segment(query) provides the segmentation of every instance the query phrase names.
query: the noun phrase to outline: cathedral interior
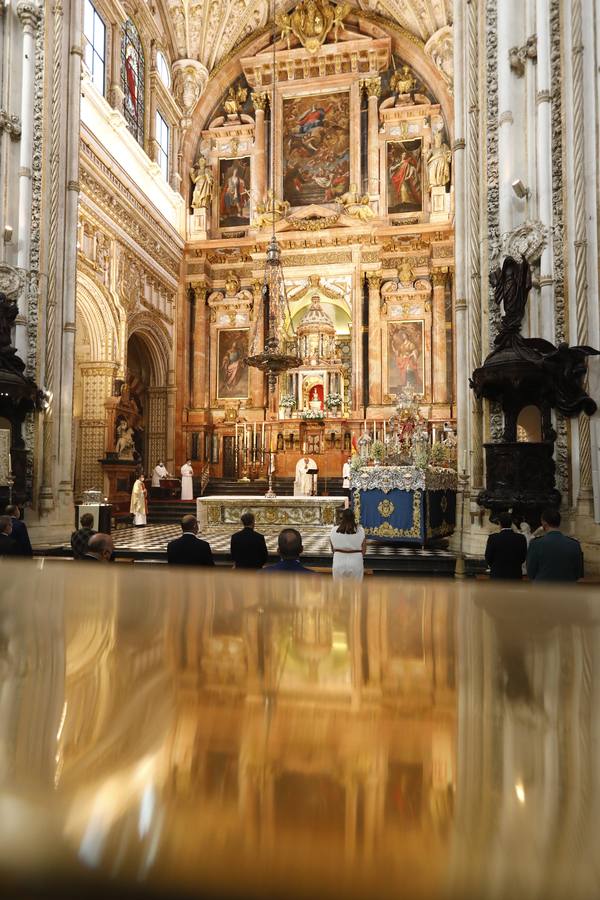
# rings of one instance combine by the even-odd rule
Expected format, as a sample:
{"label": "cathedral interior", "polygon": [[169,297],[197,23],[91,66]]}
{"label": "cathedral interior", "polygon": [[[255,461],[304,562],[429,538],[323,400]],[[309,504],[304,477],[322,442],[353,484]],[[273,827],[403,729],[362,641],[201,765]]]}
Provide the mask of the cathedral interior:
{"label": "cathedral interior", "polygon": [[[596,691],[600,562],[600,7],[594,0],[8,0],[0,0],[0,512],[0,760],[0,896],[265,896],[546,898],[599,896],[595,828],[600,812]],[[232,534],[249,513],[263,536],[265,559],[286,561],[279,532],[295,525],[303,532],[293,563],[314,568],[311,577],[232,572]],[[540,587],[530,562],[556,520],[579,555],[571,585]],[[496,584],[487,551],[498,527],[520,531],[525,555],[510,583]],[[217,565],[201,572],[170,566],[169,546],[185,536],[185,518]],[[90,580],[74,555],[85,511],[94,508],[93,529],[111,542]],[[335,561],[354,553],[363,583],[336,579]],[[19,528],[25,528],[32,561],[6,559]],[[333,537],[355,538],[363,528],[360,549],[334,548]],[[355,531],[341,531],[347,508]]]}

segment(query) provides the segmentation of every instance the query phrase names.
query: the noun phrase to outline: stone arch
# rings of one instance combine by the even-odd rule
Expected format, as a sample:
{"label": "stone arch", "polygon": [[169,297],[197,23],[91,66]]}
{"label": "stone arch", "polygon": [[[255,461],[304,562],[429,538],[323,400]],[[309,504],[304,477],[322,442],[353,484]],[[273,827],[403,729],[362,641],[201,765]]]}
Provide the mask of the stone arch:
{"label": "stone arch", "polygon": [[[88,273],[79,269],[77,273],[76,311],[77,323],[74,367],[75,371],[74,416],[76,438],[75,457],[75,496],[88,489],[102,489],[104,478],[98,459],[103,457],[107,448],[106,401],[113,393],[115,378],[122,367],[122,347],[120,319],[117,306],[110,292]],[[79,338],[84,339],[82,348]]]}
{"label": "stone arch", "polygon": [[[173,399],[169,386],[172,380],[172,345],[170,337],[164,328],[155,318],[143,313],[137,313],[130,318],[128,333],[128,350],[132,338],[136,339],[137,348],[145,355],[148,365],[148,384],[143,385],[142,407],[143,413],[144,434],[143,446],[139,448],[145,470],[149,472],[159,458],[164,459],[168,463],[172,459]],[[128,370],[128,379],[132,375]]]}

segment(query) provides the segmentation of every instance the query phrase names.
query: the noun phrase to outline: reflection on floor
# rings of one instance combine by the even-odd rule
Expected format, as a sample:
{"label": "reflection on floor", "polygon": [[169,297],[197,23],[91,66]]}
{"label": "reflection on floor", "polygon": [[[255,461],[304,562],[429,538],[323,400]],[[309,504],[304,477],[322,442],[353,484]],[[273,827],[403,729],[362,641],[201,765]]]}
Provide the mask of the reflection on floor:
{"label": "reflection on floor", "polygon": [[98,879],[110,879],[110,893],[131,880],[155,887],[159,896],[207,895],[382,898],[454,897],[585,900],[598,895],[597,836],[600,819],[600,758],[594,737],[600,725],[600,600],[592,587],[537,591],[532,586],[379,579],[358,587],[323,578],[213,572],[144,571],[125,566],[4,562],[0,608],[0,885],[10,876],[25,887],[33,877],[49,884],[56,865],[67,866],[69,884],[84,868]]}

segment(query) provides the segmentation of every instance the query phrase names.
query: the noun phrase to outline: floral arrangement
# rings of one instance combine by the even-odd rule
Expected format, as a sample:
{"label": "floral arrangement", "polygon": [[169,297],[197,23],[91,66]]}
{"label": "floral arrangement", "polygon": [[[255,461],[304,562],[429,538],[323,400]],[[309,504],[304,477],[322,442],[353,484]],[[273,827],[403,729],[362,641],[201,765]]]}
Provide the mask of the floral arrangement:
{"label": "floral arrangement", "polygon": [[338,409],[342,407],[343,403],[343,399],[339,393],[331,393],[327,395],[325,402],[327,409]]}
{"label": "floral arrangement", "polygon": [[364,466],[364,461],[359,453],[353,453],[350,462],[350,469],[354,472],[359,470]]}
{"label": "floral arrangement", "polygon": [[375,462],[379,464],[383,462],[385,455],[385,446],[382,441],[376,440],[372,443],[371,451],[371,455]]}
{"label": "floral arrangement", "polygon": [[296,408],[297,404],[295,396],[291,394],[285,394],[280,397],[279,405],[283,408],[294,409]]}
{"label": "floral arrangement", "polygon": [[319,420],[324,418],[324,412],[321,410],[314,410],[306,409],[302,411],[301,416],[305,420]]}

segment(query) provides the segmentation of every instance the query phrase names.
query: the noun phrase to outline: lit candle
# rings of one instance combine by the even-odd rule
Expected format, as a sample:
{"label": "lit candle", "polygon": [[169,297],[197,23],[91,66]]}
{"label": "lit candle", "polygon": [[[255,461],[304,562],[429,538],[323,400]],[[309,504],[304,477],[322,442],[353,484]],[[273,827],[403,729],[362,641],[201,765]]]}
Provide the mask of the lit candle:
{"label": "lit candle", "polygon": [[464,450],[463,453],[463,465],[462,463],[463,472],[467,472],[467,450]]}
{"label": "lit candle", "polygon": [[8,461],[9,475],[12,475],[12,460],[10,451],[9,450],[8,457]]}

